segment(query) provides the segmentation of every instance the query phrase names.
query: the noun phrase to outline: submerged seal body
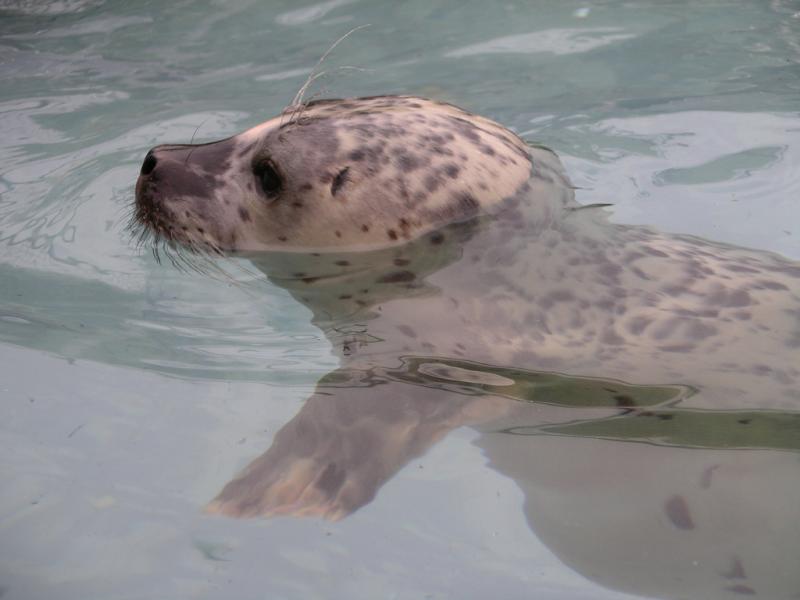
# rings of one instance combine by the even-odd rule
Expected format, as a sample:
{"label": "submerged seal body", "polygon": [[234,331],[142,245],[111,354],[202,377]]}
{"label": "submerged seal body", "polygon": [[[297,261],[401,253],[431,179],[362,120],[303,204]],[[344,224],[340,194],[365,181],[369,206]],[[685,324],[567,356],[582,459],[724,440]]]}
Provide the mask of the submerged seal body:
{"label": "submerged seal body", "polygon": [[[759,535],[776,536],[762,528],[758,503],[710,484],[715,474],[730,473],[731,486],[747,487],[736,479],[743,461],[724,450],[730,447],[773,450],[776,478],[788,470],[786,450],[795,451],[800,403],[800,264],[771,254],[609,222],[601,210],[579,207],[555,153],[528,145],[502,126],[449,105],[410,96],[321,101],[297,108],[230,139],[197,146],[159,146],[147,154],[136,189],[136,220],[159,240],[198,251],[258,251],[248,257],[274,281],[310,309],[341,360],[341,368],[322,379],[300,413],[275,436],[272,447],[226,486],[208,509],[231,516],[290,514],[342,518],[370,501],[388,478],[455,427],[472,424],[484,432],[478,441],[493,467],[515,478],[534,505],[555,515],[570,505],[540,500],[542,486],[568,490],[607,511],[609,526],[598,533],[605,551],[587,558],[560,516],[529,515],[568,564],[611,586],[662,595],[687,592],[671,581],[662,589],[652,585],[660,565],[669,563],[692,574],[692,594],[713,598],[723,569],[768,577],[770,563],[797,554],[789,550],[770,555],[755,551]],[[586,469],[558,467],[558,454],[534,451],[544,438],[522,437],[530,432],[613,440],[596,454],[586,449]],[[656,453],[665,475],[656,477],[635,444],[710,448],[697,480],[689,479],[686,454]],[[635,478],[604,488],[603,468],[616,478],[615,457],[661,484],[641,491]],[[796,502],[777,508],[764,500],[764,514],[778,510],[784,523],[800,522]],[[705,502],[733,516],[720,524],[695,508]],[[775,546],[796,549],[799,537],[787,529]],[[640,494],[649,500],[621,513],[616,509]],[[658,548],[659,559],[642,565],[643,548]],[[702,553],[703,574],[682,560]],[[617,567],[630,563],[636,566],[616,584]],[[605,554],[618,557],[610,567],[592,562]],[[732,521],[743,523],[740,535],[725,528]],[[701,534],[677,536],[696,527]]]}

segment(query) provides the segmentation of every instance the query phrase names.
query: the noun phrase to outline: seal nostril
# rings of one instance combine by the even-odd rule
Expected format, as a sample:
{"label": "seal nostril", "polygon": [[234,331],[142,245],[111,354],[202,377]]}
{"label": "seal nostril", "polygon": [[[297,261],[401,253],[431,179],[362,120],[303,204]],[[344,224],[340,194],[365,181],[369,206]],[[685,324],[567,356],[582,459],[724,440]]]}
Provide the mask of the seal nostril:
{"label": "seal nostril", "polygon": [[157,160],[152,150],[147,153],[147,154],[142,165],[141,170],[141,175],[149,175],[155,168],[157,164]]}

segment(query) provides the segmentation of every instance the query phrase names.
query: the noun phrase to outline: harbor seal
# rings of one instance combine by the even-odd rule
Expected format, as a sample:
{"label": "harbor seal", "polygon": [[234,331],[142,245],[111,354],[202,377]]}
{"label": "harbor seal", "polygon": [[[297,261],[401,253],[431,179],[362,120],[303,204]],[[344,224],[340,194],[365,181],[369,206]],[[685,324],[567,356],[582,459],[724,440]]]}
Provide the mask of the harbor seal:
{"label": "harbor seal", "polygon": [[[771,465],[782,483],[795,460],[800,384],[800,265],[779,256],[642,227],[612,224],[601,209],[579,206],[558,158],[551,150],[526,144],[499,124],[448,105],[410,96],[320,101],[297,107],[237,136],[211,144],[159,146],[147,153],[136,188],[135,223],[159,245],[197,252],[235,252],[246,255],[269,279],[311,310],[313,323],[325,333],[342,366],[322,379],[299,413],[275,435],[271,448],[226,485],[207,510],[234,517],[285,515],[343,518],[372,500],[385,481],[455,427],[469,425],[481,431],[478,441],[493,468],[514,478],[526,495],[529,521],[566,563],[611,587],[668,596],[689,592],[709,597],[755,589],[756,580],[795,589],[794,570],[777,584],[769,566],[796,555],[798,535],[762,528],[762,516],[779,512],[783,524],[800,522],[797,505],[768,499],[739,479],[744,461],[726,450],[753,451],[752,465]],[[596,505],[606,527],[596,523],[599,551],[589,557],[568,526],[570,506],[582,513]],[[709,450],[694,462],[684,454],[636,450],[639,445]],[[541,492],[548,487],[586,500],[562,503]],[[572,451],[586,458],[585,468],[557,463]],[[759,535],[770,542],[780,552],[758,552]],[[606,443],[598,453],[570,439]],[[616,463],[643,477],[626,478],[615,470]],[[662,564],[670,564],[669,576],[654,582]],[[713,520],[722,509],[729,520]]]}

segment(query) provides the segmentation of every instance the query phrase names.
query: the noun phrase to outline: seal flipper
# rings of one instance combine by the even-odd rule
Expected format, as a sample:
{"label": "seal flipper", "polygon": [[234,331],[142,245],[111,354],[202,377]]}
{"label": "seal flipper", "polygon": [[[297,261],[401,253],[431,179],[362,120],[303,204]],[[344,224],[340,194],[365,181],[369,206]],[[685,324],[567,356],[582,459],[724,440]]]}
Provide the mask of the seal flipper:
{"label": "seal flipper", "polygon": [[298,414],[277,433],[270,448],[231,480],[205,510],[233,517],[316,516],[337,521],[370,502],[383,484],[411,460],[423,454],[451,430],[464,425],[499,431],[526,433],[530,427],[573,425],[581,420],[603,420],[635,410],[675,405],[693,392],[684,386],[642,386],[604,379],[589,378],[498,367],[468,361],[434,357],[403,356],[391,369],[374,365],[364,368],[340,368],[324,377]]}
{"label": "seal flipper", "polygon": [[[460,426],[489,420],[501,414],[506,401],[499,406],[494,403],[406,383],[385,380],[375,381],[346,369],[339,369],[323,379],[298,414],[277,433],[269,450],[257,458],[229,483],[207,507],[205,511],[233,517],[310,516],[339,520],[370,502],[383,484],[412,459],[421,455],[451,430]],[[347,385],[327,382],[349,380]]]}

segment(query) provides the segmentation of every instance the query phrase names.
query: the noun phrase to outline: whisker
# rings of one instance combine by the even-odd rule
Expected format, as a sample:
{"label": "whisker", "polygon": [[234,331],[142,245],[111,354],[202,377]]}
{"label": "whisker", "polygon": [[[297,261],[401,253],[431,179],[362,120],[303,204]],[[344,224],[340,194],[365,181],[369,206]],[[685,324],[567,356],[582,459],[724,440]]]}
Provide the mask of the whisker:
{"label": "whisker", "polygon": [[[190,140],[189,145],[193,145],[195,137],[199,130],[211,117],[209,116],[200,123],[195,130]],[[190,149],[184,162],[184,165],[187,165],[190,158],[196,147]]]}
{"label": "whisker", "polygon": [[[296,122],[302,115],[304,109],[308,103],[304,101],[304,97],[310,85],[319,78],[328,74],[328,71],[319,71],[320,67],[338,45],[351,35],[357,31],[371,26],[371,24],[365,24],[356,27],[350,30],[335,41],[320,58],[317,62],[304,83],[298,91],[289,105],[282,110],[279,128]],[[288,123],[284,123],[284,116],[289,115]],[[353,69],[359,69],[356,67],[346,67]]]}
{"label": "whisker", "polygon": [[311,72],[307,80],[294,97],[292,105],[295,105],[302,102],[303,96],[309,85],[316,77],[315,75],[318,69],[336,47],[348,37],[357,31],[372,26],[369,24],[363,24],[352,29],[335,41],[321,57]]}

